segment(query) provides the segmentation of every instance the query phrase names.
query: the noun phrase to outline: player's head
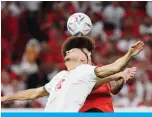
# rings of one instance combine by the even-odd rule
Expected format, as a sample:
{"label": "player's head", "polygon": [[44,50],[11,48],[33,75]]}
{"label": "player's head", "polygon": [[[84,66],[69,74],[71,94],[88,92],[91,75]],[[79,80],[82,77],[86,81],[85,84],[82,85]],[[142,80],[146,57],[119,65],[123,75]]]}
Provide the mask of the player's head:
{"label": "player's head", "polygon": [[71,37],[64,42],[62,46],[62,54],[64,58],[65,63],[70,62],[79,62],[87,64],[91,64],[91,54],[94,48],[95,48],[95,44],[94,40],[89,37],[85,36],[73,36]]}

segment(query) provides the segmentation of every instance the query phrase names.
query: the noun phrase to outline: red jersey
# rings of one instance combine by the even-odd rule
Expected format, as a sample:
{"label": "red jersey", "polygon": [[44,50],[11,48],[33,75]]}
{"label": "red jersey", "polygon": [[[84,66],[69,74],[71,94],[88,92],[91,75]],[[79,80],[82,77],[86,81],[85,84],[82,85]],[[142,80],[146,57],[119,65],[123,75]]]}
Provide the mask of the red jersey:
{"label": "red jersey", "polygon": [[92,91],[88,96],[83,106],[80,110],[79,112],[84,112],[92,108],[96,108],[99,109],[104,112],[114,112],[113,107],[111,94],[110,96],[110,88],[109,83],[107,83],[103,85],[97,89]]}

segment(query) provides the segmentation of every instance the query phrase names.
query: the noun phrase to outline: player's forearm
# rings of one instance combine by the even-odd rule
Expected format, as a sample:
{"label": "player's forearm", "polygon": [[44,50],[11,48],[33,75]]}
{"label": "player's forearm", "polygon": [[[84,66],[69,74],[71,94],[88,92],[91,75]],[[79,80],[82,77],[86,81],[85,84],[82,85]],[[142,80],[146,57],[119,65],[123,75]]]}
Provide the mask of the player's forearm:
{"label": "player's forearm", "polygon": [[22,91],[15,94],[9,96],[5,96],[1,98],[1,100],[2,102],[7,101],[20,100],[31,100],[37,98],[35,91],[36,93],[36,89],[30,89],[28,90]]}
{"label": "player's forearm", "polygon": [[100,67],[97,67],[95,70],[96,75],[101,78],[108,77],[106,76],[112,75],[121,71],[128,63],[131,59],[132,57],[130,53],[128,51],[124,56],[115,61],[114,63]]}
{"label": "player's forearm", "polygon": [[115,75],[111,75],[107,77],[97,80],[97,81],[93,89],[94,90],[98,88],[104,84],[110,82],[111,81],[118,80],[122,77],[119,76],[119,74],[113,74]]}
{"label": "player's forearm", "polygon": [[[114,81],[110,82],[111,92],[111,93],[115,95],[119,93],[122,88],[124,84],[124,79],[119,79],[118,81]],[[112,84],[112,82],[113,82],[113,83]]]}
{"label": "player's forearm", "polygon": [[119,72],[120,71],[128,64],[132,57],[130,52],[127,52],[124,56],[120,58],[113,63],[113,66],[115,66],[115,72]]}

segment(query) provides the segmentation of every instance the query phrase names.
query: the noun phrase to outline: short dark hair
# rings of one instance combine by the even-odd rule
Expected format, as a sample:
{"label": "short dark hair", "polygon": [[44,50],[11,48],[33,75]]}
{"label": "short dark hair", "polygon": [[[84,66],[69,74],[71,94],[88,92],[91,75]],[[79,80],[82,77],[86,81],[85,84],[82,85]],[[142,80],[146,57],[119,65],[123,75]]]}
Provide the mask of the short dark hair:
{"label": "short dark hair", "polygon": [[69,38],[63,43],[62,48],[62,55],[65,56],[66,55],[66,51],[71,50],[73,48],[81,48],[79,49],[85,48],[89,51],[92,52],[94,50],[95,46],[95,41],[91,38],[87,36],[72,36]]}

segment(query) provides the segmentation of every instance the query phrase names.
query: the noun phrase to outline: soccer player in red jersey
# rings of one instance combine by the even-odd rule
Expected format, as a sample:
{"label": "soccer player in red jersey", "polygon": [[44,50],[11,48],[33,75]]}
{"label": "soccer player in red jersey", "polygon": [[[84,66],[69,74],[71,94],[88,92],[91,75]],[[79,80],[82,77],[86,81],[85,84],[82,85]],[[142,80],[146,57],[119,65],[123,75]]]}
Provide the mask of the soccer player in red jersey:
{"label": "soccer player in red jersey", "polygon": [[128,68],[123,72],[129,73],[133,73],[132,77],[131,78],[128,74],[128,76],[124,76],[124,77],[116,81],[110,81],[109,83],[103,84],[101,87],[100,82],[97,82],[93,90],[87,98],[83,106],[80,110],[79,112],[114,112],[112,100],[112,95],[115,95],[119,93],[123,86],[126,81],[130,79],[135,75],[136,69],[135,67],[132,68]]}

